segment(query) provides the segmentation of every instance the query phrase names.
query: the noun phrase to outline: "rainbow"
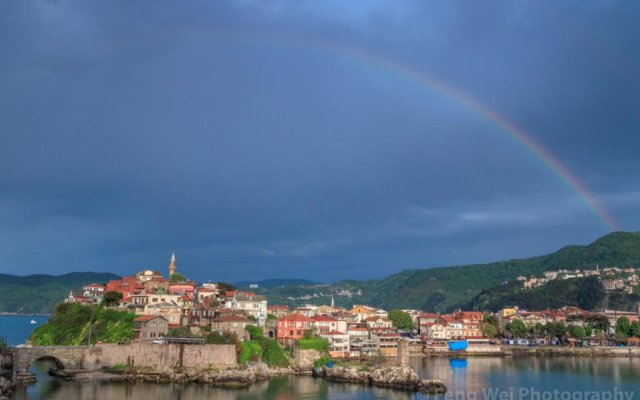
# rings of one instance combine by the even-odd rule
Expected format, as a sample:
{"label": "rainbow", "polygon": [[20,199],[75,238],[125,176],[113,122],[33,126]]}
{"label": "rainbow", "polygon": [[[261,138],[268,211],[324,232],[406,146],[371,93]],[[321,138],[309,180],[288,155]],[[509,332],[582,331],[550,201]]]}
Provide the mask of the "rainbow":
{"label": "rainbow", "polygon": [[361,62],[381,68],[441,94],[485,119],[494,125],[529,151],[535,158],[539,160],[567,186],[578,195],[582,201],[600,221],[608,231],[617,231],[621,229],[595,195],[591,193],[584,183],[577,177],[533,137],[513,122],[486,106],[470,95],[430,75],[411,65],[399,62],[381,54],[318,38],[308,38],[284,36],[277,34],[266,34],[260,33],[260,39],[276,38],[280,41],[285,40],[292,43],[297,42],[325,49]]}
{"label": "rainbow", "polygon": [[[409,80],[440,94],[478,115],[495,126],[499,127],[501,131],[520,144],[560,179],[567,187],[571,189],[592,212],[608,231],[616,231],[620,230],[616,222],[594,194],[590,192],[586,185],[566,167],[547,149],[535,140],[533,136],[505,117],[488,107],[472,96],[409,64],[402,63],[382,54],[346,45],[342,43],[314,37],[293,36],[271,31],[252,32],[225,28],[203,29],[189,28],[186,32],[198,34],[229,34],[233,37],[246,37],[252,40],[261,41],[270,41],[275,43],[301,45],[309,46],[326,50],[349,58],[355,61],[374,66]],[[170,33],[165,30],[164,34]]]}

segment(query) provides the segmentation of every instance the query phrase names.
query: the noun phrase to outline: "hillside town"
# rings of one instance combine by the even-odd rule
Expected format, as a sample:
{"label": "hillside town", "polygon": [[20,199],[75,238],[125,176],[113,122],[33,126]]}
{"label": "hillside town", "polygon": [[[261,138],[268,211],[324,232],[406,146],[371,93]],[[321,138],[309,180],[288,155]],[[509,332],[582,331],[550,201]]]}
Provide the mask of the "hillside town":
{"label": "hillside town", "polygon": [[[175,336],[202,337],[213,332],[241,341],[249,339],[246,327],[257,326],[263,329],[265,336],[276,340],[284,348],[291,348],[301,339],[313,337],[324,339],[328,342],[329,355],[334,358],[396,357],[400,340],[409,341],[415,353],[430,353],[450,350],[451,341],[466,341],[470,351],[497,351],[504,346],[519,345],[615,346],[623,341],[630,345],[638,345],[640,333],[640,305],[635,312],[611,310],[592,312],[569,306],[554,310],[524,310],[516,306],[504,308],[496,313],[458,310],[447,314],[426,313],[420,310],[385,310],[366,305],[356,305],[348,309],[334,305],[333,297],[328,305],[306,305],[291,309],[286,305],[269,305],[265,296],[249,291],[238,290],[225,283],[198,283],[185,279],[177,270],[176,257],[173,253],[169,265],[169,279],[157,271],[143,270],[134,275],[110,281],[105,284],[91,283],[84,285],[81,293],[69,293],[66,303],[105,304],[114,309],[130,311],[135,314],[135,340],[141,342],[163,343]],[[549,273],[548,279],[567,279],[564,270],[556,274]],[[610,270],[602,270],[606,276]]]}
{"label": "hillside town", "polygon": [[597,266],[596,269],[577,269],[573,270],[565,269],[544,272],[542,276],[518,276],[517,280],[523,284],[522,289],[530,289],[542,286],[554,280],[563,280],[588,277],[592,276],[597,277],[599,281],[608,292],[618,291],[627,294],[637,293],[640,289],[639,283],[638,270],[632,267],[623,268],[613,267],[606,267],[601,269]]}

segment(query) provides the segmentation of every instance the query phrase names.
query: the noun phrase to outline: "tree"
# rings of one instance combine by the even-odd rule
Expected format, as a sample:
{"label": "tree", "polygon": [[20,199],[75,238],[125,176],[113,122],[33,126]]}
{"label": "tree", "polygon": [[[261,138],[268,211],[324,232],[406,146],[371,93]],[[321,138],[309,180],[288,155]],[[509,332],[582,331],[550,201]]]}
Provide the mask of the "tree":
{"label": "tree", "polygon": [[605,290],[598,278],[592,276],[580,280],[576,280],[576,291],[581,294],[578,298],[578,306],[583,309],[587,310],[591,310],[597,307],[606,296]]}
{"label": "tree", "polygon": [[490,314],[486,314],[483,318],[483,322],[493,325],[497,328],[499,324],[499,321],[496,315]]}
{"label": "tree", "polygon": [[109,291],[105,293],[103,297],[102,304],[106,306],[116,306],[119,304],[123,297],[122,293],[117,291]]}
{"label": "tree", "polygon": [[216,285],[218,289],[222,292],[229,291],[235,291],[236,289],[237,288],[233,285],[229,283],[223,282],[217,282]]}
{"label": "tree", "polygon": [[527,330],[527,328],[523,321],[519,319],[514,319],[512,322],[507,325],[506,329],[512,333],[514,337],[519,338],[517,337],[522,337]]}
{"label": "tree", "polygon": [[587,337],[591,337],[593,333],[593,328],[587,325],[587,326],[584,327],[585,332],[585,336]]}
{"label": "tree", "polygon": [[630,332],[631,326],[630,322],[628,318],[623,316],[623,317],[618,318],[618,319],[615,326],[615,330],[616,336],[625,337],[625,338],[629,336]]}
{"label": "tree", "polygon": [[545,326],[539,322],[535,324],[533,330],[534,328],[534,337],[539,337],[545,330]]}
{"label": "tree", "polygon": [[267,320],[277,320],[277,319],[276,315],[268,313],[266,319]]}
{"label": "tree", "polygon": [[591,315],[587,317],[586,322],[595,329],[605,332],[609,329],[610,325],[610,321],[609,320],[606,316],[598,314],[591,314]]}
{"label": "tree", "polygon": [[495,325],[486,322],[482,322],[481,325],[481,330],[484,336],[489,337],[496,337],[497,335],[497,329]]}
{"label": "tree", "polygon": [[179,273],[173,273],[169,278],[169,283],[172,284],[178,282],[185,281],[187,280],[186,277]]}
{"label": "tree", "polygon": [[640,337],[640,322],[636,321],[635,321],[631,323],[630,330],[630,336],[639,337]]}
{"label": "tree", "polygon": [[580,326],[575,326],[573,325],[569,327],[569,333],[573,338],[577,339],[581,339],[585,337],[586,333],[584,328]]}
{"label": "tree", "polygon": [[496,337],[498,334],[499,321],[496,315],[491,314],[487,314],[483,316],[483,321],[481,324],[481,330],[484,336],[491,337]]}
{"label": "tree", "polygon": [[235,333],[228,333],[212,332],[205,335],[205,342],[208,344],[235,344],[239,343],[239,342]]}
{"label": "tree", "polygon": [[186,326],[180,326],[173,328],[169,329],[167,336],[170,337],[192,337],[193,335],[191,332],[190,328]]}
{"label": "tree", "polygon": [[401,330],[413,330],[414,326],[411,316],[407,313],[400,310],[393,310],[388,313],[388,317],[392,322],[394,327]]}
{"label": "tree", "polygon": [[250,335],[250,339],[253,340],[260,340],[265,337],[264,336],[264,332],[262,328],[254,325],[246,325],[245,329]]}
{"label": "tree", "polygon": [[545,331],[550,335],[559,339],[560,339],[566,334],[567,330],[566,324],[560,323],[548,322],[545,326]]}

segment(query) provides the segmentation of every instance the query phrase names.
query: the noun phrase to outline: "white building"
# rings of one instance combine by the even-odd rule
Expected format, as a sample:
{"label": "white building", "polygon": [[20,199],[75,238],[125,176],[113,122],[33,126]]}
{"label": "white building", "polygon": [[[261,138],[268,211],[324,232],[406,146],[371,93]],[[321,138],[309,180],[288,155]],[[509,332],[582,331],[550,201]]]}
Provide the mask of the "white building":
{"label": "white building", "polygon": [[262,295],[255,295],[237,292],[236,292],[233,298],[224,305],[227,307],[235,310],[242,311],[247,315],[256,318],[260,326],[264,325],[267,315],[267,298]]}

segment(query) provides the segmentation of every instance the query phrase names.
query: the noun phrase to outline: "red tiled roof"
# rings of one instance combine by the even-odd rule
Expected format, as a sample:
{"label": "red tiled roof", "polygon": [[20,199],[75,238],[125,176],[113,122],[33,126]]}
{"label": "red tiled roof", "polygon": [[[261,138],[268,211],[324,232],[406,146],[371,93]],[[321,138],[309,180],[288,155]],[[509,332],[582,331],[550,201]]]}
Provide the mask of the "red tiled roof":
{"label": "red tiled roof", "polygon": [[460,311],[462,312],[456,313],[464,318],[470,318],[474,317],[478,318],[482,318],[483,315],[482,312],[464,311]]}
{"label": "red tiled roof", "polygon": [[286,315],[288,316],[278,318],[279,321],[294,321],[311,322],[314,320],[301,314],[299,314],[293,313],[295,314]]}
{"label": "red tiled roof", "polygon": [[158,315],[143,315],[134,319],[134,322],[145,322],[153,320],[157,318],[161,318],[167,320],[163,317]]}
{"label": "red tiled roof", "polygon": [[223,316],[217,317],[212,320],[212,322],[239,322],[252,323],[252,321],[245,317],[236,315],[227,315]]}
{"label": "red tiled roof", "polygon": [[318,315],[311,317],[311,319],[316,322],[330,321],[333,322],[337,321],[335,318],[324,315]]}

